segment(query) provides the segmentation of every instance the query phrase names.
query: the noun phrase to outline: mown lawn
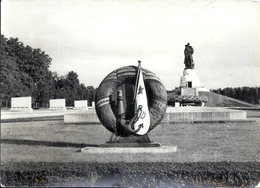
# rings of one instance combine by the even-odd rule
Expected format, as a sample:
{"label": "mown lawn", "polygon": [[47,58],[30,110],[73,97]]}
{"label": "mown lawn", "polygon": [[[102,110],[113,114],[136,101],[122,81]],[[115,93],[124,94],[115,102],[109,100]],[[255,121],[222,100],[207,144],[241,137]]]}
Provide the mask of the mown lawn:
{"label": "mown lawn", "polygon": [[101,124],[91,125],[64,125],[62,121],[48,121],[5,123],[1,123],[1,148],[2,182],[6,185],[49,185],[104,186],[107,181],[113,181],[110,185],[131,186],[185,186],[201,185],[222,186],[228,185],[235,186],[247,185],[251,186],[260,181],[260,123],[259,119],[255,122],[227,123],[211,123],[207,124],[201,123],[191,124],[187,123],[179,124],[162,124],[156,127],[150,134],[151,139],[155,142],[159,142],[162,146],[177,146],[177,152],[170,154],[108,154],[89,154],[81,153],[80,149],[87,146],[94,147],[99,144],[105,143],[109,138],[111,134]]}

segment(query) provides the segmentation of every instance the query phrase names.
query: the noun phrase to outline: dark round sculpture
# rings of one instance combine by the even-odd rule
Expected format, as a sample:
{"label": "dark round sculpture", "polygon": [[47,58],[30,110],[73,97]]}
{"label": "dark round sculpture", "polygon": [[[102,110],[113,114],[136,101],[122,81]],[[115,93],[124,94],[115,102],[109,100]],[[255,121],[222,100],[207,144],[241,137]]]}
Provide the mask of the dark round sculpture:
{"label": "dark round sculpture", "polygon": [[[117,130],[116,119],[116,115],[115,108],[113,104],[113,97],[119,88],[129,88],[129,85],[134,87],[135,82],[138,68],[135,66],[126,66],[113,71],[105,77],[99,86],[96,93],[95,102],[95,106],[97,115],[99,119],[105,128],[118,136],[122,136],[123,133]],[[141,68],[143,74],[145,87],[147,95],[149,112],[150,112],[150,126],[148,132],[155,128],[159,124],[163,117],[165,113],[167,106],[167,93],[165,88],[158,77],[153,73],[147,69]],[[126,97],[125,102],[129,105],[133,99],[127,99]]]}

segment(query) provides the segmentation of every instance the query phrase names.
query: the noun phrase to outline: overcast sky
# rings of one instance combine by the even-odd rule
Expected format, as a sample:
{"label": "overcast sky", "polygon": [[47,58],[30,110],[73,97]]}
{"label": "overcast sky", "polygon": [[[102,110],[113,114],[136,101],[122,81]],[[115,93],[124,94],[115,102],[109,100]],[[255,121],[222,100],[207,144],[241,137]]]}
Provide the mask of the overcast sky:
{"label": "overcast sky", "polygon": [[142,60],[142,66],[154,72],[161,80],[167,90],[171,90],[179,86],[184,67],[184,46],[189,42],[194,48],[193,57],[196,71],[202,85],[209,89],[213,89],[229,87],[260,86],[260,3],[256,1],[245,1],[241,2],[233,1],[203,1],[198,2],[180,1],[151,1],[147,2],[135,0],[129,1],[116,1],[112,2],[80,0],[3,0],[1,10],[1,33],[8,38],[16,37],[26,45],[45,51],[52,59],[50,70],[55,71],[60,75],[64,75],[71,71],[75,71],[79,76],[80,82],[88,86],[98,87],[103,78],[112,71],[123,66],[138,65],[138,60]]}

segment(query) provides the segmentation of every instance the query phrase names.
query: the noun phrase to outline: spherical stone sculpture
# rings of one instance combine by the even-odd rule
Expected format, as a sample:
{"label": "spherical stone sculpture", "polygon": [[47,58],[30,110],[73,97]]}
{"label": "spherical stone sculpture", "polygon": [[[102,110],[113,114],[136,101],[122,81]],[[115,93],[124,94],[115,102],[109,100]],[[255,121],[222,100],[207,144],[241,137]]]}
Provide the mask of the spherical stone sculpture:
{"label": "spherical stone sculpture", "polygon": [[[138,67],[134,66],[126,66],[113,71],[105,77],[99,86],[96,93],[95,100],[95,105],[96,113],[100,121],[106,129],[113,133],[117,136],[125,136],[125,134],[118,129],[116,113],[115,106],[115,100],[113,103],[113,99],[118,90],[124,88],[128,88],[135,85]],[[143,76],[145,88],[147,93],[148,107],[150,115],[150,124],[148,132],[154,129],[160,122],[162,120],[167,108],[167,93],[165,88],[158,77],[153,73],[145,68],[141,68]],[[132,103],[131,97],[125,97],[124,101],[126,106],[126,111],[130,111]],[[129,95],[129,90],[125,92],[124,96]]]}

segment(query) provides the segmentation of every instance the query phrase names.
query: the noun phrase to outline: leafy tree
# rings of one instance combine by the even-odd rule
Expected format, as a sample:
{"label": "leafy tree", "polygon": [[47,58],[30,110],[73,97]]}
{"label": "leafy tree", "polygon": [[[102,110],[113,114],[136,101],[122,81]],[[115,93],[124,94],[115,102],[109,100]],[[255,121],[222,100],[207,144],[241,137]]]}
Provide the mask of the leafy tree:
{"label": "leafy tree", "polygon": [[[46,54],[39,49],[33,49],[29,46],[25,47],[23,43],[17,38],[12,38],[8,39],[1,35],[1,56],[2,54],[1,63],[1,85],[3,90],[5,90],[3,95],[1,95],[1,100],[7,102],[14,96],[32,96],[33,101],[38,100],[42,101],[42,91],[45,86],[46,82],[46,75],[49,71],[48,69],[51,62],[51,58]],[[7,92],[6,88],[12,91]]]}
{"label": "leafy tree", "polygon": [[87,100],[88,98],[87,93],[87,89],[84,84],[80,84],[79,94],[82,100]]}
{"label": "leafy tree", "polygon": [[27,79],[25,74],[19,72],[19,70],[13,58],[2,58],[1,61],[0,77],[1,91],[1,101],[4,106],[8,107],[12,96],[13,97],[20,96],[20,95],[29,96],[31,93],[30,89],[21,82],[25,79]]}
{"label": "leafy tree", "polygon": [[77,73],[70,71],[66,76],[66,83],[65,87],[66,93],[66,103],[68,106],[72,106],[74,105],[74,101],[80,99],[79,94],[80,94],[79,89],[80,89],[80,85]]}
{"label": "leafy tree", "polygon": [[95,101],[96,88],[95,90],[93,86],[89,86],[87,87],[88,99],[88,105],[91,106],[93,101]]}
{"label": "leafy tree", "polygon": [[66,84],[66,80],[65,76],[61,76],[61,77],[54,78],[55,84],[55,93],[53,99],[64,98],[66,98],[66,93],[65,88]]}
{"label": "leafy tree", "polygon": [[12,38],[8,39],[3,35],[1,35],[1,70],[0,68],[1,78],[0,82],[1,90],[1,105],[8,106],[10,107],[10,101],[12,97],[32,96],[32,100],[38,104],[36,105],[47,107],[50,99],[66,98],[66,106],[73,106],[75,100],[88,100],[90,106],[95,99],[96,89],[92,86],[85,87],[84,84],[80,84],[77,73],[72,71],[68,72],[68,74],[64,76],[60,76],[55,72],[50,72],[49,67],[52,60],[45,52],[38,48],[34,49],[28,45],[26,46],[17,38]]}
{"label": "leafy tree", "polygon": [[[8,106],[10,106],[10,103],[11,97],[14,97],[22,95],[27,96],[31,95],[31,91],[28,85],[24,85],[23,81],[29,79],[27,75],[23,73],[25,72],[20,72],[19,66],[17,64],[17,58],[14,54],[14,50],[13,50],[12,46],[9,46],[10,41],[7,40],[2,34],[1,37],[1,59],[0,63],[1,67],[0,72],[1,98],[1,105]],[[13,39],[10,44],[16,43],[14,42],[19,40],[18,39]]]}
{"label": "leafy tree", "polygon": [[226,88],[222,89],[212,90],[211,91],[215,93],[224,95],[230,97],[246,102],[253,104],[259,104],[260,100],[259,102],[260,94],[259,96],[260,91],[260,87],[250,87],[244,86],[246,87],[230,88]]}

